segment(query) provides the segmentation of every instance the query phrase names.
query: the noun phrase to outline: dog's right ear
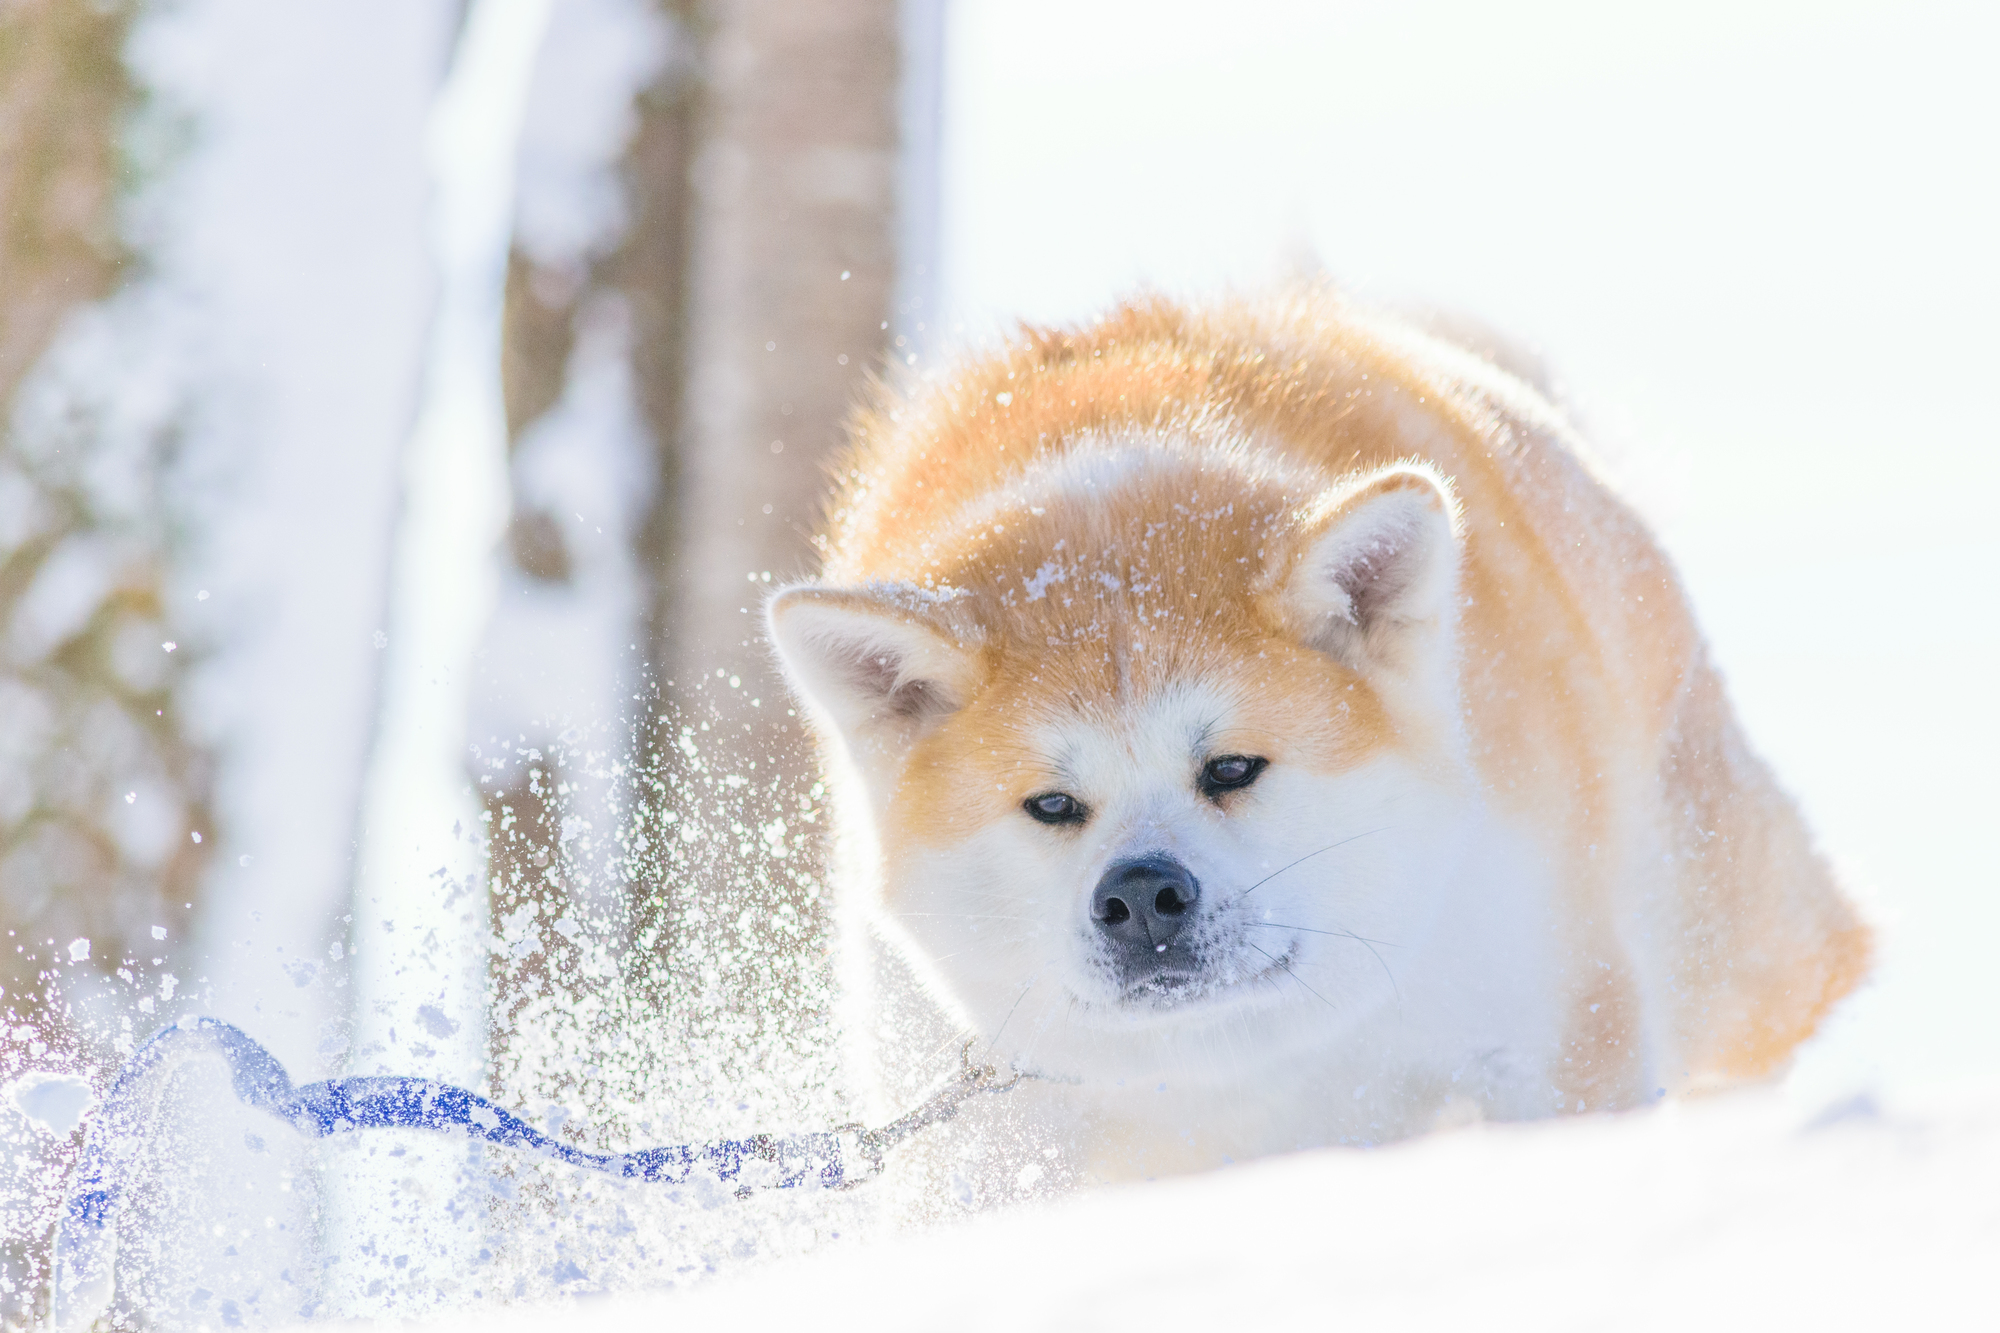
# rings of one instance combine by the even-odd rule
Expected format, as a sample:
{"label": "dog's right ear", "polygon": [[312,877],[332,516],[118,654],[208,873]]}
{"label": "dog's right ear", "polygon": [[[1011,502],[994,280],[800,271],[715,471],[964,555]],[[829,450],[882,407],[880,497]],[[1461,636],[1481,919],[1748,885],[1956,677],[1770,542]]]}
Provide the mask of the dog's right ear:
{"label": "dog's right ear", "polygon": [[977,644],[963,641],[935,619],[909,607],[897,588],[854,590],[801,585],[780,590],[766,605],[767,628],[789,679],[807,704],[834,724],[853,747],[906,744],[937,720],[965,705],[975,688]]}
{"label": "dog's right ear", "polygon": [[1360,670],[1384,667],[1410,672],[1432,664],[1449,633],[1460,555],[1458,506],[1450,483],[1429,466],[1400,463],[1348,481],[1326,492],[1303,514],[1293,548],[1281,552],[1269,576],[1276,588],[1273,603],[1280,618],[1300,639]]}

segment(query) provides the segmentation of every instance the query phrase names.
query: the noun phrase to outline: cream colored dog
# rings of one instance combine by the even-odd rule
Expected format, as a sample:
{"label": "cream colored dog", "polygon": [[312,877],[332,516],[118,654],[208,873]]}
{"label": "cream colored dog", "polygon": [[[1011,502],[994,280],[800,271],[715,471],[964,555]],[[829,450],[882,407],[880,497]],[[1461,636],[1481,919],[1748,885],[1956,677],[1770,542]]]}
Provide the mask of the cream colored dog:
{"label": "cream colored dog", "polygon": [[1145,1176],[1304,1146],[1394,1138],[1468,1112],[1503,1119],[1615,1109],[1773,1071],[1866,971],[1870,942],[1787,799],[1743,740],[1666,556],[1597,474],[1561,411],[1494,363],[1320,290],[1201,309],[1143,301],[1083,329],[1031,332],[861,416],[831,511],[822,579],[773,598],[769,630],[823,742],[840,838],[841,985],[877,1115],[897,1107],[954,1056],[961,1031],[984,1057],[1039,1075],[1012,1111],[1084,1178]]}

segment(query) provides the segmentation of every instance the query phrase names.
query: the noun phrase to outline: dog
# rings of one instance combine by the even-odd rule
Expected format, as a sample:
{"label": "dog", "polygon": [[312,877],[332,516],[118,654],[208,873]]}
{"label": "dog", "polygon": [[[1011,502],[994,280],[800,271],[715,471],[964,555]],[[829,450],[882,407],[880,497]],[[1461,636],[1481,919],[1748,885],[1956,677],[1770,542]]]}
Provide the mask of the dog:
{"label": "dog", "polygon": [[1200,305],[1141,298],[1076,329],[1035,329],[877,399],[856,417],[821,539],[821,577],[781,589],[766,606],[769,636],[821,747],[836,824],[837,985],[872,1112],[897,1110],[967,1037],[972,1053],[1032,1076],[1012,1098],[1083,1181],[1156,1176],[1317,1145],[1382,1142],[1454,1122],[1613,1111],[1771,1075],[1868,971],[1871,935],[1817,853],[1797,811],[1744,740],[1666,554],[1601,476],[1564,410],[1506,363],[1320,286]]}

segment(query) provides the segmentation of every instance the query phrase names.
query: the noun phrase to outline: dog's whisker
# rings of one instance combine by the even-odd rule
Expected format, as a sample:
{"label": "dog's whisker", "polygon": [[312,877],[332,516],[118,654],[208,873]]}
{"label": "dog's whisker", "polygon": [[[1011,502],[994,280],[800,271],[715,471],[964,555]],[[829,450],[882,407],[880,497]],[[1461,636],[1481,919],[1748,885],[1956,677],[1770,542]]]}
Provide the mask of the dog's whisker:
{"label": "dog's whisker", "polygon": [[987,1051],[992,1052],[995,1048],[999,1039],[1034,985],[1039,976],[1039,968],[1036,974],[1032,976],[1008,1011],[1000,1027],[996,1030],[992,1039],[988,1042]]}
{"label": "dog's whisker", "polygon": [[1277,958],[1253,943],[1250,947],[1270,960],[1274,967],[1282,969],[1298,984],[1329,1008],[1338,1013],[1337,1007],[1297,975],[1289,960]]}
{"label": "dog's whisker", "polygon": [[948,1034],[929,1051],[929,1057],[933,1058],[950,1049],[962,1048],[968,1040],[974,1039],[977,1034],[968,1034],[962,1031],[957,1031]]}
{"label": "dog's whisker", "polygon": [[1343,839],[1300,857],[1259,880],[1238,894],[1233,901],[1240,901],[1265,884],[1303,863],[1325,853],[1346,845],[1363,837],[1386,831],[1385,827],[1365,831]]}
{"label": "dog's whisker", "polygon": [[1359,936],[1351,931],[1315,928],[1287,923],[1268,921],[1252,921],[1249,925],[1261,928],[1275,928],[1292,930],[1307,933],[1344,937],[1364,943],[1398,948],[1403,947],[1399,943]]}
{"label": "dog's whisker", "polygon": [[1390,942],[1372,940],[1344,930],[1327,930],[1296,926],[1288,926],[1272,922],[1253,922],[1252,925],[1295,930],[1302,932],[1350,939],[1362,944],[1370,953],[1381,968],[1389,981],[1396,999],[1400,1004],[1400,989],[1391,969],[1375,946],[1380,943],[1386,947],[1403,947]]}

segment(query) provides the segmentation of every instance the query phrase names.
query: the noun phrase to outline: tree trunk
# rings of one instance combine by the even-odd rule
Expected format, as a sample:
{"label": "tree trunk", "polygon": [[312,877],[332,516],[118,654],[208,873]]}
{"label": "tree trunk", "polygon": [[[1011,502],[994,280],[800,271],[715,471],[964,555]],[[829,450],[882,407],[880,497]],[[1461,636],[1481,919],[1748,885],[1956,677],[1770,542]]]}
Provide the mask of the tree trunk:
{"label": "tree trunk", "polygon": [[[719,706],[732,722],[752,721],[752,754],[764,748],[783,693],[757,629],[758,609],[769,582],[798,577],[815,563],[809,539],[845,417],[884,347],[896,279],[897,7],[893,0],[821,0],[805,5],[763,0],[713,0],[704,10],[707,58],[693,184],[685,407],[680,426],[680,484],[674,500],[681,557],[672,575],[671,611],[658,628],[658,655],[679,699],[697,679],[740,676],[739,700]],[[751,697],[773,712],[749,713]]]}

